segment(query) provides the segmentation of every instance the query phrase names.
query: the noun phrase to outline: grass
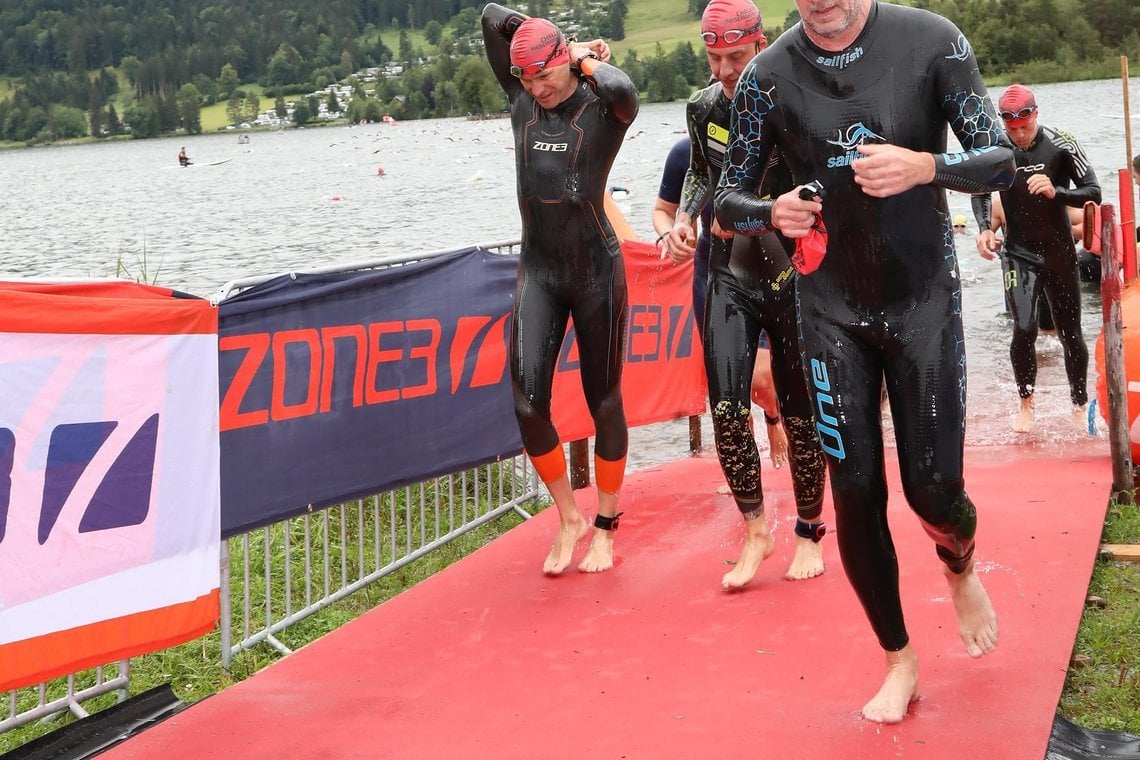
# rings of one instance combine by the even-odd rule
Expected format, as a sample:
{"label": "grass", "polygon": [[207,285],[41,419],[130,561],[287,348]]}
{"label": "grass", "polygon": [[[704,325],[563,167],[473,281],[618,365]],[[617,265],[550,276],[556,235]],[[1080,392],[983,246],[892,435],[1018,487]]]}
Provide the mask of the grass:
{"label": "grass", "polygon": [[[1087,728],[1121,731],[1140,736],[1140,591],[1140,565],[1123,562],[1101,561],[1095,566],[1088,594],[1105,599],[1105,607],[1087,605],[1084,611],[1073,652],[1073,659],[1065,682],[1058,711],[1071,720]],[[1137,506],[1113,503],[1109,508],[1103,539],[1105,543],[1121,544],[1140,543],[1140,510]]]}
{"label": "grass", "polygon": [[[627,34],[626,38],[611,44],[616,60],[621,61],[629,49],[637,49],[641,60],[653,55],[657,42],[669,53],[679,42],[692,42],[697,49],[699,41],[699,20],[688,12],[688,0],[631,0],[625,23]],[[760,0],[757,4],[765,23],[782,25],[787,15],[794,7],[793,0]]]}

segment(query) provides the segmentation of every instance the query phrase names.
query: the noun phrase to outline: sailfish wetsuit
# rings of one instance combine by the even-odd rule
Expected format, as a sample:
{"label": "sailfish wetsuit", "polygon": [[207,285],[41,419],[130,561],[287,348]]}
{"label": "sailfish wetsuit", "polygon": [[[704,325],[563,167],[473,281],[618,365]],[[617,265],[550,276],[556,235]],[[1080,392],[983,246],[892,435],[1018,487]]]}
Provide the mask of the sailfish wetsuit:
{"label": "sailfish wetsuit", "polygon": [[[1014,147],[1016,177],[1010,189],[1000,192],[1005,220],[1005,253],[1002,257],[1003,279],[1013,326],[1010,355],[1020,398],[1032,397],[1037,374],[1036,341],[1038,326],[1038,305],[1043,292],[1049,303],[1052,320],[1062,345],[1072,404],[1080,406],[1087,403],[1088,351],[1082,334],[1078,263],[1067,207],[1081,208],[1086,201],[1101,202],[1101,190],[1094,172],[1078,141],[1070,133],[1041,125],[1028,148]],[[990,229],[992,197],[988,194],[971,199],[981,229]],[[1028,179],[1034,174],[1045,174],[1055,187],[1055,198],[1029,192]]]}
{"label": "sailfish wetsuit", "polygon": [[628,76],[614,66],[600,64],[591,77],[584,77],[572,95],[551,109],[542,108],[510,71],[510,41],[525,16],[492,3],[483,10],[482,23],[488,61],[509,100],[516,155],[518,201],[523,225],[520,267],[513,308],[510,359],[515,408],[525,449],[536,463],[559,447],[559,437],[551,421],[551,390],[555,366],[570,315],[574,320],[584,395],[596,428],[595,455],[601,461],[621,464],[609,469],[617,474],[604,483],[599,467],[598,485],[616,492],[627,451],[628,437],[620,386],[627,314],[627,290],[620,246],[603,208],[605,183],[625,133],[638,111],[637,92]]}
{"label": "sailfish wetsuit", "polygon": [[[799,23],[758,55],[741,77],[734,97],[732,135],[714,210],[724,228],[752,235],[770,229],[773,200],[761,200],[758,190],[764,170],[778,147],[797,185],[819,180],[825,189],[821,215],[828,232],[826,255],[816,272],[796,278],[801,341],[818,431],[831,475],[840,553],[848,576],[884,649],[897,652],[908,644],[898,591],[898,568],[886,518],[887,497],[879,398],[885,377],[892,412],[905,497],[937,545],[938,554],[953,572],[965,572],[973,552],[976,512],[964,489],[963,466],[966,378],[959,278],[945,188],[976,194],[1007,187],[1012,179],[1012,153],[987,95],[968,41],[951,22],[926,11],[874,2],[859,37],[844,51],[831,52],[815,47]],[[935,180],[882,200],[865,194],[855,182],[851,166],[863,141],[883,142],[934,155]],[[965,149],[963,153],[945,154],[948,123]]]}
{"label": "sailfish wetsuit", "polygon": [[[710,278],[702,338],[718,458],[739,509],[748,518],[760,516],[763,498],[760,474],[760,457],[752,431],[750,389],[760,330],[768,331],[773,379],[790,446],[790,462],[799,518],[807,524],[818,522],[822,507],[824,463],[813,421],[811,401],[806,389],[797,333],[793,270],[781,236],[772,232],[756,237],[712,238],[709,262]],[[690,164],[682,190],[680,209],[694,217],[709,199],[720,178],[729,137],[731,103],[719,82],[693,94],[686,108],[691,147]],[[793,184],[784,164],[777,156],[768,168],[763,189],[789,190]]]}

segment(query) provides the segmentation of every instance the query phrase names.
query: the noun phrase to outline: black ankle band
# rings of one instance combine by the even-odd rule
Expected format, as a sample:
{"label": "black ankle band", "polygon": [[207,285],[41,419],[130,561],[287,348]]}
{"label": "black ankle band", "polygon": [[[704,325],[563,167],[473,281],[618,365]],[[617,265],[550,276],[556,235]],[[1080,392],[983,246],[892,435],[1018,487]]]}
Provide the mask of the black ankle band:
{"label": "black ankle band", "polygon": [[797,518],[794,530],[795,535],[802,538],[809,539],[816,543],[822,539],[826,532],[826,525],[822,521],[813,523],[808,523],[801,519]]}
{"label": "black ankle band", "polygon": [[769,426],[773,426],[779,423],[781,419],[779,414],[773,417],[768,416],[766,412],[763,413],[765,421]]}
{"label": "black ankle band", "polygon": [[602,530],[615,531],[618,529],[621,515],[625,512],[621,512],[611,517],[599,514],[595,515],[594,526]]}

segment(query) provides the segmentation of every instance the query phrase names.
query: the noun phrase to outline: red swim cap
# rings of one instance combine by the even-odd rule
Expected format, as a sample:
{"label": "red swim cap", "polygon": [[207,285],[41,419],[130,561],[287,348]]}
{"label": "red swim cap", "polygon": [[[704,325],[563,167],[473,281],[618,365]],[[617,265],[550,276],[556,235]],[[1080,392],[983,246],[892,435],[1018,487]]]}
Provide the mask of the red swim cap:
{"label": "red swim cap", "polygon": [[1003,93],[999,101],[999,111],[1002,118],[1005,122],[1016,125],[1021,123],[1033,116],[1037,109],[1035,97],[1032,91],[1020,84],[1011,84]]}
{"label": "red swim cap", "polygon": [[760,12],[752,0],[711,0],[703,12],[701,26],[701,36],[708,48],[723,48],[766,39],[764,36]]}
{"label": "red swim cap", "polygon": [[566,42],[558,28],[548,20],[537,18],[529,18],[518,27],[511,40],[510,51],[510,59],[513,66],[512,73],[517,76],[537,74],[545,68],[561,65],[569,62],[569,52]]}

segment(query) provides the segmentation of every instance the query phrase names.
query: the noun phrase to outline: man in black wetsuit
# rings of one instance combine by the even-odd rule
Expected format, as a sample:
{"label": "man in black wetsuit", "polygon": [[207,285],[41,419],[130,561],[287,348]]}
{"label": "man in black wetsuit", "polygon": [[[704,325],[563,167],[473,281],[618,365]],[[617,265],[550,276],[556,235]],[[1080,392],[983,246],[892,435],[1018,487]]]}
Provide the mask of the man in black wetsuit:
{"label": "man in black wetsuit", "polygon": [[[790,448],[790,462],[797,507],[796,550],[786,577],[806,580],[824,571],[821,541],[825,528],[821,519],[824,477],[823,457],[815,430],[798,344],[793,271],[784,242],[776,233],[737,237],[714,223],[710,259],[710,280],[702,340],[718,459],[744,522],[746,535],[740,558],[722,580],[724,588],[735,589],[748,584],[776,545],[764,512],[759,453],[753,436],[749,392],[761,328],[769,334],[773,376]],[[691,158],[670,245],[678,246],[687,241],[690,223],[711,196],[720,176],[728,143],[731,104],[736,85],[749,61],[766,46],[760,13],[751,0],[712,0],[703,11],[701,33],[710,66],[717,82],[691,96],[687,108]],[[793,184],[784,164],[778,160],[768,165],[763,192],[790,190]]]}
{"label": "man in black wetsuit", "polygon": [[[1071,422],[1081,431],[1087,430],[1087,384],[1088,352],[1082,334],[1078,263],[1068,208],[1081,209],[1086,201],[1101,202],[1101,190],[1094,172],[1078,141],[1070,133],[1039,124],[1035,94],[1020,84],[1012,84],[1001,96],[998,110],[1015,148],[1016,178],[1011,188],[1000,192],[1006,230],[1002,260],[1003,280],[1013,326],[1010,355],[1021,401],[1013,430],[1028,433],[1034,425],[1033,393],[1037,370],[1036,351],[1039,305],[1043,293],[1048,301],[1053,324],[1062,344],[1073,409]],[[991,260],[1002,245],[992,228],[990,194],[975,196],[972,203],[980,231],[975,241],[981,256]]]}
{"label": "man in black wetsuit", "polygon": [[[652,225],[658,236],[657,242],[663,256],[667,253],[674,262],[679,264],[693,259],[693,311],[699,333],[703,335],[709,260],[712,197],[700,213],[701,229],[694,247],[689,238],[680,246],[672,244],[671,235],[679,208],[684,181],[690,162],[690,139],[686,137],[676,142],[667,157],[657,197],[652,210]],[[762,408],[765,417],[770,459],[774,467],[779,468],[787,463],[788,447],[772,377],[769,344],[766,334],[762,334],[758,345],[751,385],[751,401]]]}
{"label": "man in black wetsuit", "polygon": [[618,526],[617,497],[624,475],[628,438],[620,387],[627,316],[627,290],[620,246],[603,209],[605,184],[615,156],[638,109],[637,92],[627,75],[609,64],[610,48],[600,39],[581,45],[568,40],[552,23],[490,3],[483,9],[482,28],[489,64],[508,97],[515,142],[518,199],[522,222],[522,243],[518,283],[514,300],[510,353],[512,385],[523,444],[556,503],[561,524],[543,571],[558,575],[570,564],[574,546],[589,530],[575,502],[560,441],[551,419],[551,389],[556,362],[571,315],[576,330],[584,395],[595,425],[595,474],[599,501],[593,540],[578,569],[589,572],[608,570],[613,564],[613,535]]}
{"label": "man in black wetsuit", "polygon": [[[918,693],[918,660],[905,628],[898,586],[898,568],[886,516],[887,494],[879,399],[885,379],[905,496],[938,547],[967,653],[977,657],[995,648],[998,618],[973,566],[976,509],[964,491],[963,468],[966,375],[958,273],[945,188],[974,194],[1007,188],[1013,179],[1013,159],[966,38],[948,20],[926,11],[868,0],[795,0],[802,20],[758,56],[736,85],[730,143],[714,210],[723,227],[751,235],[776,229],[797,240],[797,290],[801,340],[818,430],[831,476],[840,558],[887,658],[887,674],[880,689],[861,711],[868,721],[900,722]],[[799,187],[768,201],[758,195],[763,173],[778,148]],[[965,148],[961,153],[946,154],[947,123]],[[814,180],[822,189],[802,187]]]}

